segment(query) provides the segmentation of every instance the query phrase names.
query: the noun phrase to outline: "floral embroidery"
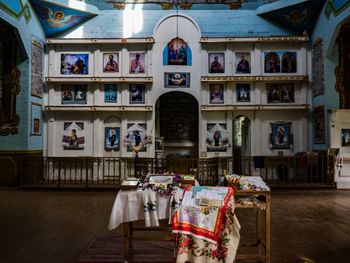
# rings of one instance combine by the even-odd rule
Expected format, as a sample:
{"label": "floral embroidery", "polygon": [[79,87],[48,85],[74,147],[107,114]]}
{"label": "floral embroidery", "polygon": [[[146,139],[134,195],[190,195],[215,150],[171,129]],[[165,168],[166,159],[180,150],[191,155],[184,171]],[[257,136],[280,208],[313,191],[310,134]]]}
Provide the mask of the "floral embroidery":
{"label": "floral embroidery", "polygon": [[196,242],[196,238],[190,235],[178,234],[175,235],[176,247],[176,255],[191,254],[195,257],[202,257],[204,256],[216,260],[225,262],[228,252],[228,247],[230,240],[229,234],[233,231],[234,213],[234,206],[229,205],[224,216],[222,229],[220,233],[220,237],[217,244],[212,243],[203,240],[205,246],[199,246]]}
{"label": "floral embroidery", "polygon": [[146,212],[155,211],[156,209],[156,203],[153,203],[151,201],[147,202],[144,206],[144,211]]}

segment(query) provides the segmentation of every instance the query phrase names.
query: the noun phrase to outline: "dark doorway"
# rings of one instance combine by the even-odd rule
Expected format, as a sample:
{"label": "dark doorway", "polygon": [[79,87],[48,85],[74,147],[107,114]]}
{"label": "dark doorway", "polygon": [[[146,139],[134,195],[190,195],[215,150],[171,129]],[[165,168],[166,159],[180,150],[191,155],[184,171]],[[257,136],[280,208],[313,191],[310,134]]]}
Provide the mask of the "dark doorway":
{"label": "dark doorway", "polygon": [[250,119],[245,116],[239,116],[234,119],[233,124],[233,149],[234,167],[234,172],[238,174],[249,174],[250,170],[249,163],[251,151],[250,152],[251,147],[250,134]]}
{"label": "dark doorway", "polygon": [[198,158],[198,124],[199,108],[197,100],[191,95],[184,92],[174,91],[161,95],[156,104],[156,137],[160,137],[164,138],[164,156],[167,158]]}

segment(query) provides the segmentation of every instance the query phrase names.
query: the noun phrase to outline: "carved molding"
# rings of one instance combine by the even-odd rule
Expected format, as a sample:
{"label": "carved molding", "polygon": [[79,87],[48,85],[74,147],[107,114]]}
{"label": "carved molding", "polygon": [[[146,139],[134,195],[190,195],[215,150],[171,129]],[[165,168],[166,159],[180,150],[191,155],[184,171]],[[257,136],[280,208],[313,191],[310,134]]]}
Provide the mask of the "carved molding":
{"label": "carved molding", "polygon": [[12,81],[10,104],[11,110],[10,108],[10,113],[9,120],[4,123],[0,126],[0,135],[2,136],[6,136],[12,134],[17,134],[18,132],[18,126],[20,121],[20,117],[16,114],[16,96],[19,94],[20,90],[20,77],[21,73],[19,69],[15,68],[16,69],[13,69],[11,73]]}
{"label": "carved molding", "polygon": [[309,41],[309,37],[306,33],[306,35],[300,36],[290,36],[270,37],[233,37],[215,38],[203,37],[200,39],[200,43],[226,43],[237,42],[250,43],[255,42],[253,43],[260,42],[307,42]]}
{"label": "carved molding", "polygon": [[201,79],[202,82],[224,81],[226,82],[237,81],[307,81],[309,80],[308,76],[202,76]]}
{"label": "carved molding", "polygon": [[345,108],[345,103],[344,84],[344,77],[343,79],[344,73],[344,48],[343,44],[344,44],[342,35],[340,35],[337,39],[338,49],[338,53],[339,63],[336,67],[334,71],[336,78],[335,90],[339,93],[339,107],[340,109]]}

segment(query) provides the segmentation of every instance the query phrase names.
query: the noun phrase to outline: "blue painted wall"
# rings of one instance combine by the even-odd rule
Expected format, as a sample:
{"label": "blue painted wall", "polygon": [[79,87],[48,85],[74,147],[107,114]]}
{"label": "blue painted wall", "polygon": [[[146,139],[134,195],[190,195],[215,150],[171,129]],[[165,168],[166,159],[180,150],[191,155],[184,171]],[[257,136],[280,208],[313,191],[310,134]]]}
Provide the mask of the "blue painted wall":
{"label": "blue painted wall", "polygon": [[0,136],[0,151],[35,150],[42,150],[42,136],[30,136],[31,126],[31,103],[33,102],[43,104],[43,102],[41,98],[31,96],[31,56],[32,40],[35,39],[43,43],[45,42],[45,36],[37,19],[27,0],[0,0],[0,18],[17,29],[22,41],[26,54],[28,58],[17,65],[21,72],[21,76],[20,81],[21,89],[16,101],[16,112],[20,118],[20,122],[18,128],[18,134],[5,136]]}
{"label": "blue painted wall", "polygon": [[[332,109],[339,109],[339,95],[335,89],[336,79],[334,71],[338,63],[338,48],[335,42],[341,26],[346,20],[350,19],[350,5],[347,5],[348,0],[328,0],[324,8],[321,13],[312,35],[312,40],[313,44],[319,37],[323,39],[324,74],[325,92],[324,94],[313,98],[313,106],[325,105],[325,110],[326,140],[326,144],[313,144],[312,148],[316,150],[323,150],[328,148],[329,144],[329,131],[328,122],[329,124],[327,110]],[[328,12],[329,6],[332,6],[332,2],[336,3],[335,7],[341,6],[340,2],[344,3],[344,7],[338,12]],[[312,137],[310,142],[313,142]]]}

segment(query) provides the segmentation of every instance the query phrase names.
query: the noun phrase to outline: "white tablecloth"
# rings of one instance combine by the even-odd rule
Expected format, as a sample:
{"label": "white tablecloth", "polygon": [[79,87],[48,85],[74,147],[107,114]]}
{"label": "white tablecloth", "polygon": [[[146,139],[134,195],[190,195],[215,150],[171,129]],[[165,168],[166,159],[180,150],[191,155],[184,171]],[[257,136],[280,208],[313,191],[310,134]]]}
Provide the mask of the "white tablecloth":
{"label": "white tablecloth", "polygon": [[[125,222],[131,222],[139,220],[144,220],[145,218],[144,206],[143,202],[142,191],[134,191],[136,190],[128,191],[124,191],[120,190],[118,193],[112,209],[108,226],[108,230],[112,230],[116,228],[121,224]],[[159,220],[169,218],[170,210],[171,212],[170,206],[171,196],[165,196],[163,197],[158,194],[156,194],[157,207],[156,207]]]}

